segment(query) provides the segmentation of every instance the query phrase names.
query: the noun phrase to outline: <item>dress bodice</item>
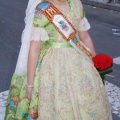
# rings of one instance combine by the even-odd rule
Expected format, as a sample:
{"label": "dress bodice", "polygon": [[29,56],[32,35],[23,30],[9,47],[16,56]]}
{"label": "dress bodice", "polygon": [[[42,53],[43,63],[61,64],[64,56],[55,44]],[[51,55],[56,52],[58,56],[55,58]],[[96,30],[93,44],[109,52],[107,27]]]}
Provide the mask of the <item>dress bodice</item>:
{"label": "dress bodice", "polygon": [[[49,38],[49,39],[46,40],[48,40],[55,42],[66,42],[66,41],[62,36],[50,22],[43,13],[42,13],[36,9],[34,17],[33,24],[34,29],[32,33],[32,39],[30,40],[36,40],[36,39],[42,41],[46,41],[43,38],[45,35],[45,38]],[[78,30],[84,31],[88,30],[90,27],[90,26],[83,13],[83,7],[80,1],[78,0],[68,0],[68,2],[70,6],[70,11],[67,13],[63,13],[69,21],[73,24],[76,29],[76,30],[80,31]],[[42,33],[42,39],[41,38],[40,34]],[[49,36],[47,37],[46,37],[46,33]],[[33,34],[38,33],[35,35]],[[64,26],[65,25],[61,26],[64,27]],[[38,39],[37,36],[39,37]],[[82,25],[79,25],[80,24]],[[35,30],[36,29],[38,30]],[[35,31],[37,32],[34,32]]]}

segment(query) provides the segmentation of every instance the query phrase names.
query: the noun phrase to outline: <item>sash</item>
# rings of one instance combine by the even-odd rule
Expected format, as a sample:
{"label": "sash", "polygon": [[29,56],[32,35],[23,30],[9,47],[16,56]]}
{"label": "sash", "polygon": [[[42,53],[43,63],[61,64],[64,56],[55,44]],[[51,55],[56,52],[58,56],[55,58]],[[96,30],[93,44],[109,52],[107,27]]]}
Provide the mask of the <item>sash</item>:
{"label": "sash", "polygon": [[91,59],[92,59],[92,55],[90,51],[86,49],[86,47],[85,46],[81,44],[79,40],[77,40],[76,33],[77,35],[77,31],[73,25],[60,10],[57,9],[53,4],[46,0],[37,5],[36,9],[37,9],[45,15],[48,19],[54,26],[59,32],[67,42],[68,42],[72,45],[74,49],[80,53],[81,53],[80,49]]}

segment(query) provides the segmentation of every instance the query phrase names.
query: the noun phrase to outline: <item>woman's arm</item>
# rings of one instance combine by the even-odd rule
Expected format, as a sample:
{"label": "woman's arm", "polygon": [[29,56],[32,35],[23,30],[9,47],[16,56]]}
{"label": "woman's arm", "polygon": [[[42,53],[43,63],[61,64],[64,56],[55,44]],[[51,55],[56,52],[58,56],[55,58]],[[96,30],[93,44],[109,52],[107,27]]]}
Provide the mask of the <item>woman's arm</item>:
{"label": "woman's arm", "polygon": [[26,95],[28,99],[31,99],[32,89],[31,85],[32,86],[33,85],[35,73],[36,68],[38,60],[39,50],[40,52],[40,46],[41,42],[39,41],[40,42],[36,41],[31,41],[29,50],[28,59],[28,66],[27,64],[28,71],[27,76],[28,74],[28,79],[27,86]]}
{"label": "woman's arm", "polygon": [[28,66],[27,64],[28,70],[28,74],[27,72],[28,78],[28,85],[32,85],[34,81],[33,82],[34,78],[35,72],[37,64],[39,52],[40,50],[40,43],[42,42],[38,41],[40,42],[36,41],[31,41],[30,46],[28,57]]}
{"label": "woman's arm", "polygon": [[96,52],[91,38],[88,32],[86,31],[78,31],[78,34],[80,39],[91,51],[93,58],[96,54]]}

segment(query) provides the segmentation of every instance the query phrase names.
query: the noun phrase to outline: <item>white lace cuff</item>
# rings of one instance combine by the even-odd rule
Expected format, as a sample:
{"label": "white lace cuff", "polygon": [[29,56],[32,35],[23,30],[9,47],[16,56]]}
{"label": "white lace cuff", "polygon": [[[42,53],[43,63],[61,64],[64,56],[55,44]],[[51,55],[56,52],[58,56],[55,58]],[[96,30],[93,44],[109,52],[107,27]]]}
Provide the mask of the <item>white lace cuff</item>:
{"label": "white lace cuff", "polygon": [[90,29],[90,25],[87,19],[85,17],[79,22],[78,31],[86,31]]}
{"label": "white lace cuff", "polygon": [[31,36],[31,40],[36,41],[45,41],[49,40],[49,37],[45,29],[43,28],[32,27]]}

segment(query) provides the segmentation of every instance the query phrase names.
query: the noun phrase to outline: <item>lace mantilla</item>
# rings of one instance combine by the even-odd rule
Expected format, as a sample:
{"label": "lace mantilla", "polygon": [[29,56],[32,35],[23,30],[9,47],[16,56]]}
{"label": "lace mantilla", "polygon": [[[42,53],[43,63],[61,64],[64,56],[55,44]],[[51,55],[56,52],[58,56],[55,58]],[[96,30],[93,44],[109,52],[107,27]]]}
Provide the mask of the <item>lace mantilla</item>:
{"label": "lace mantilla", "polygon": [[84,17],[80,22],[78,27],[78,31],[86,31],[90,29],[90,25],[87,19]]}
{"label": "lace mantilla", "polygon": [[49,37],[45,29],[44,28],[32,27],[31,38],[31,40],[38,41],[45,41],[49,40]]}

